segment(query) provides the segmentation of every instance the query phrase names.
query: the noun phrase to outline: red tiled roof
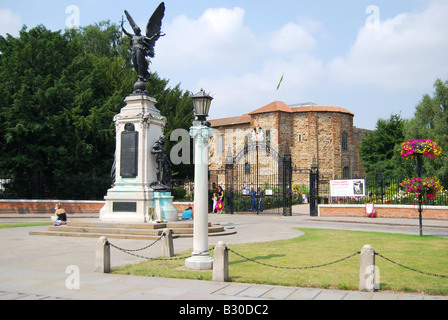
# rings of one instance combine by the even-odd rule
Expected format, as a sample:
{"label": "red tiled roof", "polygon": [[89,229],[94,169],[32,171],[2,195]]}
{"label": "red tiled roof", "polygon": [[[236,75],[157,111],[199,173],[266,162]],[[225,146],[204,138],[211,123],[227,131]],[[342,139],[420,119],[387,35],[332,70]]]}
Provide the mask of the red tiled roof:
{"label": "red tiled roof", "polygon": [[214,128],[223,126],[236,125],[241,124],[250,123],[251,119],[251,116],[247,114],[243,114],[243,115],[235,117],[224,118],[212,120],[209,121]]}
{"label": "red tiled roof", "polygon": [[290,113],[291,112],[291,108],[283,102],[277,101],[275,101],[265,106],[250,113],[248,114],[251,115],[266,113],[282,111],[280,112],[286,112]]}
{"label": "red tiled roof", "polygon": [[340,107],[330,106],[307,105],[296,107],[291,107],[287,105],[283,102],[275,101],[271,103],[248,114],[251,115],[274,112],[285,112],[289,113],[304,112],[328,112],[345,113],[355,115],[346,109]]}
{"label": "red tiled roof", "polygon": [[354,114],[346,109],[344,108],[332,106],[325,106],[312,105],[308,106],[291,107],[291,112],[295,113],[304,112],[325,112],[344,113],[349,114],[354,116]]}
{"label": "red tiled roof", "polygon": [[212,120],[208,121],[212,124],[212,127],[217,127],[233,125],[241,124],[250,123],[252,115],[274,112],[299,113],[312,112],[326,112],[341,113],[348,114],[354,116],[353,113],[344,108],[332,106],[306,105],[294,107],[290,107],[283,102],[275,101],[248,114],[244,114],[240,116]]}

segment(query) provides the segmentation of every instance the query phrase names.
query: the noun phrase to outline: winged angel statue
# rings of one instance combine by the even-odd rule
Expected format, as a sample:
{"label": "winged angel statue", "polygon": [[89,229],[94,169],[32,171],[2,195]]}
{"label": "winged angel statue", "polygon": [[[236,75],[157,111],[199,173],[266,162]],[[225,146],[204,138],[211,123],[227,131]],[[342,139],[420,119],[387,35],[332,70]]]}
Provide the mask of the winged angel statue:
{"label": "winged angel statue", "polygon": [[155,56],[155,45],[158,39],[165,35],[161,30],[162,23],[165,13],[165,5],[163,1],[153,14],[148,23],[146,29],[146,36],[141,34],[141,30],[137,25],[127,10],[125,13],[129,22],[132,27],[135,34],[128,33],[124,28],[123,23],[122,24],[122,29],[125,34],[131,38],[132,56],[133,65],[137,73],[137,81],[134,86],[134,93],[144,93],[146,90],[145,82],[150,81],[150,75],[148,69],[148,64],[147,57],[154,58]]}

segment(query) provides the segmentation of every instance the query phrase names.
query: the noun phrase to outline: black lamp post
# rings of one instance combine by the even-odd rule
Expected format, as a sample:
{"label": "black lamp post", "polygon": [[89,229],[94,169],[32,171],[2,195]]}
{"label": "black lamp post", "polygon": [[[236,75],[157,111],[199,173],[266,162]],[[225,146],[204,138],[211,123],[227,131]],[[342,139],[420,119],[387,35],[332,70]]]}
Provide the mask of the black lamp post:
{"label": "black lamp post", "polygon": [[206,120],[209,115],[210,106],[213,99],[210,95],[205,93],[205,92],[202,88],[201,91],[193,96],[191,98],[193,102],[196,120],[194,125],[196,126],[201,125],[209,126]]}

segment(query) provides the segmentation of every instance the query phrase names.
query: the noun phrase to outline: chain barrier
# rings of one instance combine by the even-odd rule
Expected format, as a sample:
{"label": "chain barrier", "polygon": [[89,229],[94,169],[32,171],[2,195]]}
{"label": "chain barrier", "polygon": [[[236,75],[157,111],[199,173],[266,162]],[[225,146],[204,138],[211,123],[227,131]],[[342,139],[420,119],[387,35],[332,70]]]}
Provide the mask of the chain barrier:
{"label": "chain barrier", "polygon": [[394,261],[378,253],[376,253],[374,254],[394,264],[406,269],[422,274],[430,276],[445,278],[448,278],[448,276],[446,275],[442,275],[426,272],[425,272],[408,267]]}
{"label": "chain barrier", "polygon": [[164,232],[160,237],[160,238],[156,240],[156,241],[149,245],[140,249],[136,249],[134,250],[121,248],[113,244],[108,241],[108,244],[118,250],[129,253],[130,252],[139,252],[150,248],[153,246],[163,238],[163,237],[167,235]]}
{"label": "chain barrier", "polygon": [[[152,258],[140,255],[133,253],[134,252],[139,252],[150,248],[160,241],[162,241],[160,240],[167,235],[164,233],[160,236],[160,238],[155,241],[151,244],[147,246],[140,249],[130,250],[132,249],[125,249],[117,246],[113,244],[109,241],[106,243],[108,244],[112,247],[129,255],[146,260],[157,261],[170,261],[181,260],[196,256],[200,256],[206,253],[209,253],[210,250],[209,250],[196,254],[192,254],[189,256],[178,257],[170,258]],[[214,250],[214,246],[213,248],[211,250]]]}
{"label": "chain barrier", "polygon": [[[259,264],[265,266],[273,268],[292,270],[302,270],[313,269],[327,266],[335,264],[349,259],[353,257],[361,254],[361,252],[357,252],[347,257],[328,263],[320,265],[305,267],[291,267],[277,266],[261,262],[244,256],[240,254],[229,248],[227,250],[240,257],[248,261]],[[444,278],[448,278],[448,275],[442,275],[433,273],[425,272],[412,268],[405,266],[390,259],[384,256],[379,253],[374,254],[394,264],[409,270],[425,275]]]}
{"label": "chain barrier", "polygon": [[[108,241],[108,244],[118,250],[128,254],[142,259],[156,261],[170,261],[181,260],[196,256],[200,256],[204,254],[214,250],[214,247],[209,250],[196,254],[192,254],[188,256],[177,257],[171,258],[151,258],[136,254],[133,252],[139,252],[148,249],[152,247],[167,235],[164,233],[155,241],[149,245],[140,249],[130,250],[132,249],[125,249],[117,246],[113,244]],[[329,266],[348,260],[362,253],[359,251],[354,253],[344,258],[331,262],[319,265],[303,267],[292,267],[278,266],[254,260],[243,255],[227,247],[227,251],[228,251],[250,262],[269,267],[274,268],[288,270],[306,270]],[[375,256],[376,255],[382,258],[391,263],[399,266],[406,269],[425,275],[436,277],[444,278],[448,278],[448,275],[443,275],[426,272],[415,269],[401,264],[390,259],[379,253],[375,252]]]}
{"label": "chain barrier", "polygon": [[244,256],[238,253],[233,250],[228,248],[228,252],[229,251],[238,256],[248,261],[262,265],[274,268],[282,269],[295,270],[302,270],[313,269],[327,266],[335,264],[349,259],[361,254],[361,252],[357,252],[350,255],[344,258],[328,263],[320,265],[304,267],[288,267],[271,265],[266,263],[260,262],[250,258]]}

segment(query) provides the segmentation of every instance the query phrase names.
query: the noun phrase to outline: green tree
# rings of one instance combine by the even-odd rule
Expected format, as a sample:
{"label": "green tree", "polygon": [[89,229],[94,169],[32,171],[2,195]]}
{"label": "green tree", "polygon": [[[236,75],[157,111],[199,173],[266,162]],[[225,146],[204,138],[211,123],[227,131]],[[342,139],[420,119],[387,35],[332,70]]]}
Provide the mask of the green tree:
{"label": "green tree", "polygon": [[[131,93],[136,76],[130,61],[130,49],[127,40],[122,41],[120,27],[109,22],[103,22],[75,30],[71,29],[64,32],[53,32],[41,26],[28,30],[24,27],[17,38],[9,35],[0,38],[0,131],[0,177],[28,177],[34,175],[59,177],[72,175],[83,176],[105,176],[110,173],[115,151],[115,126],[112,119],[124,105],[124,98]],[[177,86],[172,89],[168,87],[168,80],[161,79],[154,73],[153,79],[148,85],[148,90],[158,101],[157,106],[168,119],[165,134],[169,137],[170,132],[177,126],[186,129],[190,127],[193,109],[189,92],[184,92]],[[173,168],[181,174],[187,175],[188,167]]]}
{"label": "green tree", "polygon": [[386,175],[391,174],[395,175],[405,173],[409,168],[402,163],[397,150],[399,150],[401,144],[404,140],[404,135],[403,130],[405,122],[400,115],[392,114],[388,120],[380,119],[377,122],[375,130],[367,133],[366,138],[362,140],[360,147],[360,155],[367,174],[374,174],[379,171]]}
{"label": "green tree", "polygon": [[448,187],[448,158],[445,156],[448,149],[448,81],[443,81],[439,79],[434,84],[435,90],[433,96],[426,94],[416,107],[414,118],[405,124],[404,128],[405,140],[418,139],[429,139],[435,142],[440,146],[444,152],[444,156],[439,161],[424,161],[424,170],[426,175],[436,175],[439,179],[443,181],[445,187]]}
{"label": "green tree", "polygon": [[59,79],[62,72],[78,54],[74,44],[69,42],[58,32],[51,32],[41,25],[27,32],[25,28],[21,29],[19,38],[14,38],[9,35],[5,38],[0,36],[0,119],[2,126],[0,130],[1,142],[0,147],[1,151],[0,168],[2,174],[24,176],[43,173],[44,168],[51,168],[51,155],[57,153],[62,147],[60,135],[64,123],[56,120],[64,116],[64,110],[59,103],[57,88],[55,86]]}

